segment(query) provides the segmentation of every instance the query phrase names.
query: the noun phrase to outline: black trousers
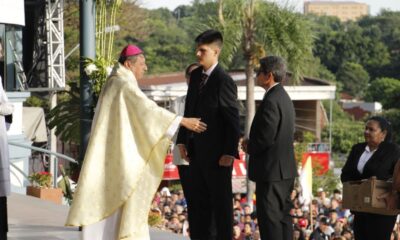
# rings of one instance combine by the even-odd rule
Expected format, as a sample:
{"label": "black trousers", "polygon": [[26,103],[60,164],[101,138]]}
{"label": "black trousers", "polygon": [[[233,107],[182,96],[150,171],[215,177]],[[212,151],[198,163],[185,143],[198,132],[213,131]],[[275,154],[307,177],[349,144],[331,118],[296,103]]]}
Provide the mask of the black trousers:
{"label": "black trousers", "polygon": [[293,231],[292,218],[289,213],[293,205],[290,196],[294,186],[294,179],[281,180],[283,181],[265,182],[261,181],[256,183],[256,199],[257,215],[261,238],[263,240],[293,240]]}
{"label": "black trousers", "polygon": [[182,187],[183,192],[187,203],[189,204],[190,194],[190,190],[189,183],[190,179],[189,174],[189,165],[177,165],[179,174],[180,180]]}
{"label": "black trousers", "polygon": [[3,196],[5,197],[0,197],[0,240],[4,240],[7,239],[8,225],[7,206],[7,197]]}
{"label": "black trousers", "polygon": [[354,223],[353,227],[355,240],[389,240],[394,227],[397,216],[387,216],[383,215],[355,212],[354,215]]}
{"label": "black trousers", "polygon": [[202,240],[231,240],[233,236],[233,211],[231,175],[232,171],[232,167],[223,167],[219,166],[211,167],[206,167],[202,165],[191,162],[190,169],[190,202],[188,210],[189,210],[189,226],[191,239]]}

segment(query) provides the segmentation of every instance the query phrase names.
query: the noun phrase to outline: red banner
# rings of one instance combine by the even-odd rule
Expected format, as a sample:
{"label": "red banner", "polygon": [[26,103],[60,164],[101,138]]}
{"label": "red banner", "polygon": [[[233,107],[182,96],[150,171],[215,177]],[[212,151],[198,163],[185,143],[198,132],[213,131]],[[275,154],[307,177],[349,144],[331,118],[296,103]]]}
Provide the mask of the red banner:
{"label": "red banner", "polygon": [[325,174],[329,169],[329,159],[330,157],[329,152],[320,152],[316,153],[303,153],[302,160],[302,165],[303,167],[308,157],[311,157],[312,163],[312,167],[314,173],[315,171],[315,175],[319,175],[318,176]]}
{"label": "red banner", "polygon": [[[173,164],[173,157],[172,153],[166,155],[164,169],[163,180],[178,180],[179,178],[179,174],[177,166]],[[247,175],[247,171],[245,159],[245,153],[240,151],[239,155],[240,159],[235,159],[233,166],[232,175],[233,178],[245,178]]]}

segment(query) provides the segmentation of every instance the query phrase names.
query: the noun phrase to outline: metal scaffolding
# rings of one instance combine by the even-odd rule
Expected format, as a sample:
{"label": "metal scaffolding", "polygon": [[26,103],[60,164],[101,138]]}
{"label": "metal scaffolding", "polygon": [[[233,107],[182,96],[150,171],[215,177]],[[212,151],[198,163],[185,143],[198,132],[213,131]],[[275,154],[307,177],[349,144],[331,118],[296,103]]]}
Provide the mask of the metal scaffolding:
{"label": "metal scaffolding", "polygon": [[64,40],[63,17],[63,0],[46,0],[46,18],[47,48],[47,69],[48,89],[63,89],[65,86],[65,73],[64,50]]}

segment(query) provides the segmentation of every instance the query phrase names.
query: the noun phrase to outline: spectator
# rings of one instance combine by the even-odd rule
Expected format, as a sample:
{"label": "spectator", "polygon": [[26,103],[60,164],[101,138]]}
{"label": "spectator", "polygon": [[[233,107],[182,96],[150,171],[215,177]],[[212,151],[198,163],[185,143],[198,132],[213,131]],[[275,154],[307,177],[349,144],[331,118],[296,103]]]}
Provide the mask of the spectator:
{"label": "spectator", "polygon": [[352,240],[353,238],[352,230],[351,232],[349,229],[345,229],[343,230],[341,235],[346,239],[344,240]]}
{"label": "spectator", "polygon": [[328,218],[324,217],[321,217],[319,221],[319,223],[318,227],[314,230],[310,236],[310,240],[329,240],[330,238],[330,234],[327,233],[329,229],[329,222]]}
{"label": "spectator", "polygon": [[336,210],[332,209],[330,211],[329,209],[329,214],[330,224],[332,228],[334,228],[336,224],[338,219],[338,215]]}
{"label": "spectator", "polygon": [[234,225],[233,228],[233,236],[232,240],[243,240],[244,238],[243,234],[239,226],[238,225]]}
{"label": "spectator", "polygon": [[251,223],[247,222],[244,225],[243,233],[244,235],[244,240],[252,240],[253,236],[253,232],[252,228]]}
{"label": "spectator", "polygon": [[322,189],[321,187],[317,189],[317,195],[318,195],[317,199],[320,206],[325,206],[325,207],[330,205],[330,200],[326,195],[326,193],[323,188]]}
{"label": "spectator", "polygon": [[293,240],[305,240],[304,233],[302,229],[297,226],[295,226],[294,229],[293,236]]}
{"label": "spectator", "polygon": [[261,240],[260,235],[260,233],[258,229],[256,229],[253,234],[253,240]]}
{"label": "spectator", "polygon": [[342,194],[340,190],[339,189],[335,189],[333,192],[333,193],[332,199],[335,199],[340,202],[342,201]]}
{"label": "spectator", "polygon": [[338,236],[336,237],[335,237],[331,240],[346,240],[346,238],[342,236]]}

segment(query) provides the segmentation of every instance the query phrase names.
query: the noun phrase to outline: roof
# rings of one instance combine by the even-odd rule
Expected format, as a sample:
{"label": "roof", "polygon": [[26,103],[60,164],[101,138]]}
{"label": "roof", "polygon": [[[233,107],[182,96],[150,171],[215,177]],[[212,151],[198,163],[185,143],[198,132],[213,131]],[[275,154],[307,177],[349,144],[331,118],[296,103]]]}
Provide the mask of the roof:
{"label": "roof", "polygon": [[[138,81],[139,85],[143,90],[147,96],[155,100],[164,100],[173,99],[179,96],[185,95],[187,91],[187,85],[183,72],[181,73],[170,73],[166,74],[150,75]],[[335,97],[336,86],[335,86],[324,80],[310,77],[304,77],[304,80],[298,85],[291,85],[290,82],[291,82],[290,78],[291,74],[289,72],[288,77],[289,81],[283,83],[292,100],[319,100],[334,99]],[[228,72],[238,86],[238,96],[239,100],[246,100],[246,87],[245,82],[246,77],[244,71],[236,71],[232,72]],[[254,87],[254,94],[255,100],[261,100],[265,94],[265,90],[260,87]]]}
{"label": "roof", "polygon": [[[176,72],[174,73],[170,73],[151,75],[146,76],[138,81],[140,87],[145,88],[150,86],[154,86],[174,84],[182,84],[182,83],[186,84],[185,76],[183,72]],[[303,81],[298,86],[328,86],[333,84],[325,80],[320,79],[311,77],[304,77]],[[233,72],[229,72],[229,74],[234,80],[238,86],[245,86],[246,78],[244,73],[239,71],[235,71]],[[288,73],[288,77],[289,81],[286,81],[285,84],[287,86],[291,85],[290,82],[291,73]]]}
{"label": "roof", "polygon": [[354,1],[327,1],[319,0],[317,1],[305,1],[304,4],[331,4],[329,5],[334,4],[341,5],[352,4],[367,5],[366,3],[362,3]]}

